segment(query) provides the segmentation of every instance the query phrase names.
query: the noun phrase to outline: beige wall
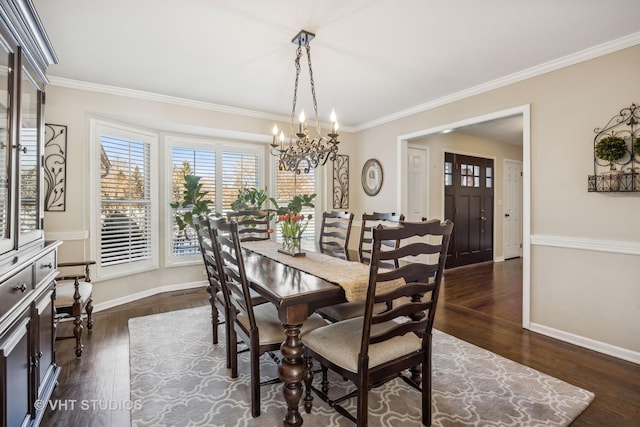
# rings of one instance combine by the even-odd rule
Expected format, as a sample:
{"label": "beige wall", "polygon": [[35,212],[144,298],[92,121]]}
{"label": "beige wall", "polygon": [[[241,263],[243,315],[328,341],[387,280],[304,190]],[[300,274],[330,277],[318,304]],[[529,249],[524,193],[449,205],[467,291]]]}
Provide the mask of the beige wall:
{"label": "beige wall", "polygon": [[[587,176],[593,169],[593,129],[604,125],[615,114],[633,102],[640,103],[640,45],[364,130],[344,137],[339,150],[350,155],[350,209],[359,217],[362,212],[383,211],[397,205],[398,183],[403,172],[398,170],[397,146],[399,136],[527,104],[531,106],[531,261],[531,328],[640,362],[640,288],[638,281],[640,270],[640,229],[637,225],[640,200],[639,194],[599,194],[587,192]],[[202,130],[222,129],[268,135],[271,121],[130,98],[92,93],[52,86],[48,90],[46,122],[69,125],[68,207],[66,213],[47,213],[46,230],[55,232],[88,230],[88,117],[92,114],[116,117],[128,123],[134,117],[152,128],[168,122]],[[202,279],[197,268],[161,269],[155,272],[97,284],[96,299],[101,302],[165,285]],[[376,197],[368,197],[360,187],[360,172],[365,161],[372,157],[381,160],[385,175],[383,188]],[[83,241],[80,248],[61,249],[61,261],[70,252],[87,253],[88,241]],[[330,196],[330,176],[328,172],[326,194]]]}

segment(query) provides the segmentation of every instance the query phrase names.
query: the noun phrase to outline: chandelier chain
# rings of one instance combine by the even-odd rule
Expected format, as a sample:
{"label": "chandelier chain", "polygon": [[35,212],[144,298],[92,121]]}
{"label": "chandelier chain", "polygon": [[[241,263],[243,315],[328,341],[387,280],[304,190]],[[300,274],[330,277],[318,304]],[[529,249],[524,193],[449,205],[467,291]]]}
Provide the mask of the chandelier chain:
{"label": "chandelier chain", "polygon": [[290,137],[294,134],[293,125],[295,118],[296,109],[297,101],[297,97],[298,85],[301,68],[300,62],[302,55],[302,47],[299,45],[296,51],[296,57],[295,61],[296,75],[294,89],[293,101],[291,117],[290,128]]}
{"label": "chandelier chain", "polygon": [[305,44],[306,52],[308,60],[309,73],[311,90],[312,94],[313,106],[315,115],[315,119],[317,131],[320,136],[321,133],[320,125],[319,123],[317,103],[315,89],[312,66],[311,61],[310,51],[310,47],[308,39]]}

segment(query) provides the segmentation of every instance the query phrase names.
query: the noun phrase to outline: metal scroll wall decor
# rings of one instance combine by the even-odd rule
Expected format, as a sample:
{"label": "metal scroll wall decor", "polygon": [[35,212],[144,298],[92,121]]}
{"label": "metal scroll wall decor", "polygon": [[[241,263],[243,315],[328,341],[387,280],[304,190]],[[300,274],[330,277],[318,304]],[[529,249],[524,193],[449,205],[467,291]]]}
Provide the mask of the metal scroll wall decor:
{"label": "metal scroll wall decor", "polygon": [[65,211],[66,207],[66,169],[67,137],[67,126],[52,124],[45,124],[44,172],[44,206],[46,211]]}
{"label": "metal scroll wall decor", "polygon": [[333,209],[342,209],[349,208],[349,155],[337,155],[333,162]]}
{"label": "metal scroll wall decor", "polygon": [[588,192],[640,192],[640,108],[633,103],[628,107],[624,108],[616,115],[611,118],[605,126],[593,130],[596,134],[593,142],[594,156],[594,174],[588,176]]}

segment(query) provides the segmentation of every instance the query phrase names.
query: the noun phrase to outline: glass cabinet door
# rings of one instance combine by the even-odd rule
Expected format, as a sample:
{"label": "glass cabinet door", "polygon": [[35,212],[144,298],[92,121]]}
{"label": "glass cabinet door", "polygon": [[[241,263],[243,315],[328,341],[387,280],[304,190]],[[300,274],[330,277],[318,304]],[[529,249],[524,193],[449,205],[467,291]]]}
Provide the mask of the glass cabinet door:
{"label": "glass cabinet door", "polygon": [[10,218],[11,208],[11,179],[12,143],[10,139],[10,132],[13,72],[12,67],[13,55],[0,42],[0,253],[5,253],[13,248],[13,235]]}
{"label": "glass cabinet door", "polygon": [[19,228],[20,232],[19,246],[41,237],[42,233],[40,229],[40,217],[41,213],[39,192],[41,187],[40,183],[40,145],[39,141],[40,135],[40,97],[41,93],[35,81],[31,79],[27,69],[23,67],[20,94],[20,114],[18,155],[20,186],[19,194],[20,202]]}

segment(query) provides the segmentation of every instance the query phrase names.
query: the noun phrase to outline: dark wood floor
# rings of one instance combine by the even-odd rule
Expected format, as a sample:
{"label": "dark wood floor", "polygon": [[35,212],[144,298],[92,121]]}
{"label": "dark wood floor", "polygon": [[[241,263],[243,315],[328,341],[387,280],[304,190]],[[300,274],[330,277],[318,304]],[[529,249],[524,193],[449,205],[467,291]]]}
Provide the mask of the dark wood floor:
{"label": "dark wood floor", "polygon": [[[528,366],[594,392],[596,399],[574,422],[571,426],[640,426],[640,366],[521,329],[522,279],[522,265],[520,259],[498,263],[487,263],[447,271],[436,318],[436,328]],[[96,313],[94,331],[86,341],[85,351],[81,359],[74,358],[73,340],[58,341],[57,361],[62,368],[59,384],[52,397],[53,402],[67,402],[67,409],[47,410],[42,425],[67,427],[104,426],[122,427],[130,424],[128,411],[129,387],[128,333],[127,324],[129,318],[209,304],[205,289],[196,291],[167,293]],[[77,407],[70,411],[71,402]]]}

